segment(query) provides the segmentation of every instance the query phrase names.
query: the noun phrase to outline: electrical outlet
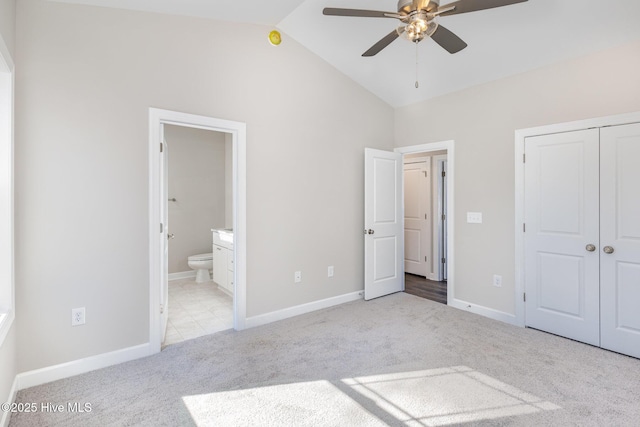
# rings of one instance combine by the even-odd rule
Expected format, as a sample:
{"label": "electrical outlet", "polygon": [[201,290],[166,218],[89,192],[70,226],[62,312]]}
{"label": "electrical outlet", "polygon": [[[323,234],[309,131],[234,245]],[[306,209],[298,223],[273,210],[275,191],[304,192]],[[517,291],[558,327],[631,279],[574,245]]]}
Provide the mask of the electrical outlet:
{"label": "electrical outlet", "polygon": [[71,310],[71,325],[73,326],[77,326],[85,324],[85,308],[83,307],[81,308],[75,308]]}
{"label": "electrical outlet", "polygon": [[496,287],[501,287],[502,285],[502,276],[500,275],[494,275],[493,278],[493,285]]}
{"label": "electrical outlet", "polygon": [[333,277],[334,275],[334,266],[329,266],[328,269],[328,277]]}
{"label": "electrical outlet", "polygon": [[301,271],[296,271],[294,274],[294,282],[296,283],[300,283],[301,281]]}

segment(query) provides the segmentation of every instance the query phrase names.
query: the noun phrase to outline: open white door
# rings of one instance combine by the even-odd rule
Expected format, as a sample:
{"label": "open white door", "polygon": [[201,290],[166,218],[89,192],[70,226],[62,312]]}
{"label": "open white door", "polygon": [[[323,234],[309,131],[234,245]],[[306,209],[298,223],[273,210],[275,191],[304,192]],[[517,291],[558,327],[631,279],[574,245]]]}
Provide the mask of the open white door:
{"label": "open white door", "polygon": [[160,280],[162,285],[160,294],[161,330],[161,342],[164,342],[167,327],[169,307],[168,306],[168,262],[169,240],[170,236],[169,232],[168,199],[168,185],[169,181],[168,160],[168,145],[164,139],[164,125],[160,125],[160,140],[162,141],[161,162],[161,199],[160,199],[162,231],[163,252],[161,258]]}
{"label": "open white door", "polygon": [[403,290],[404,286],[403,255],[404,250],[402,201],[402,155],[397,153],[365,148],[365,290],[365,301]]}

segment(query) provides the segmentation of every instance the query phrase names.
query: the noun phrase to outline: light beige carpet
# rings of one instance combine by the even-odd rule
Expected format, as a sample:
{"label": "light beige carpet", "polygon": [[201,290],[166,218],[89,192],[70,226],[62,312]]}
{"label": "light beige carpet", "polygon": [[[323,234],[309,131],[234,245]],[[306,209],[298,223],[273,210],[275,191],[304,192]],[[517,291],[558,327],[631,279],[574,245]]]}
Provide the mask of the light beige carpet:
{"label": "light beige carpet", "polygon": [[10,426],[120,426],[135,425],[158,426],[432,426],[445,425],[590,426],[640,426],[640,361],[552,335],[497,322],[407,294],[400,293],[367,302],[358,301],[241,332],[228,331],[169,346],[161,354],[18,392],[17,401],[55,404],[90,403],[92,412],[26,413],[12,415]]}

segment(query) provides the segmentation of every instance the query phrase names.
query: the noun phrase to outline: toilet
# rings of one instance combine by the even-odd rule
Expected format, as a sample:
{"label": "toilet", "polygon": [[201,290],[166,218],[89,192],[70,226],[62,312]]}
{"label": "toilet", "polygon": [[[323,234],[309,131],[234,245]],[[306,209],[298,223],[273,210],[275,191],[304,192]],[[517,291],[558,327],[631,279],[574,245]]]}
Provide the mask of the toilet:
{"label": "toilet", "polygon": [[204,254],[193,255],[188,257],[188,266],[192,269],[196,271],[196,283],[200,283],[210,281],[211,277],[209,272],[213,267],[213,253],[206,253]]}

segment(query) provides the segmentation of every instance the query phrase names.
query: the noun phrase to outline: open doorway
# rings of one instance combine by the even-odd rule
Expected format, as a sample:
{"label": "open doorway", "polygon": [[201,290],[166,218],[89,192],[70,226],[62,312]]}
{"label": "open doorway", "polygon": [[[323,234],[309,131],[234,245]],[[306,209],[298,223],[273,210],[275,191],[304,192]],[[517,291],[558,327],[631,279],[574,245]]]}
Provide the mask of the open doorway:
{"label": "open doorway", "polygon": [[[149,218],[150,300],[150,345],[152,353],[160,351],[167,329],[172,308],[169,299],[169,240],[171,236],[169,217],[170,204],[179,202],[178,198],[169,194],[168,151],[180,142],[171,143],[165,136],[165,132],[173,127],[224,134],[226,151],[230,145],[229,156],[225,156],[226,162],[230,164],[230,178],[231,206],[226,208],[223,221],[224,229],[233,229],[233,245],[228,259],[233,268],[230,274],[226,274],[233,289],[233,327],[237,330],[244,329],[246,314],[246,125],[242,123],[172,111],[149,108],[150,138],[149,152],[150,214]],[[203,234],[208,250],[197,255],[208,254],[214,249],[213,233],[210,227],[208,232],[200,230]]]}
{"label": "open doorway", "polygon": [[[168,215],[166,225],[168,241],[168,319],[163,346],[233,328],[233,251],[232,148],[231,134],[191,127],[163,124],[164,154],[167,160],[164,173],[168,183],[167,187]],[[229,242],[223,246],[215,244],[217,230],[224,230]],[[224,262],[213,263],[219,257],[224,257]]]}
{"label": "open doorway", "polygon": [[451,242],[453,225],[448,219],[453,213],[451,191],[453,180],[452,171],[448,171],[453,152],[453,140],[440,143],[427,144],[397,149],[403,156],[404,250],[405,292],[441,303],[447,304],[452,298],[452,247]]}

